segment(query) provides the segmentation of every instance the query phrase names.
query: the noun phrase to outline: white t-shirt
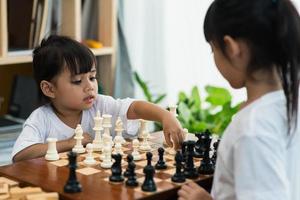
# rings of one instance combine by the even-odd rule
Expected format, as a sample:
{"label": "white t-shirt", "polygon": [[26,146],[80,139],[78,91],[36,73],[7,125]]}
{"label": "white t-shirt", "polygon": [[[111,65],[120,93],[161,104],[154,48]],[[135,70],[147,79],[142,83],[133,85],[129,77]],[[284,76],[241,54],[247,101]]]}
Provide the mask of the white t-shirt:
{"label": "white t-shirt", "polygon": [[[14,145],[12,153],[12,158],[20,151],[34,144],[41,143],[46,143],[46,139],[49,137],[57,138],[58,141],[70,138],[74,135],[74,129],[68,126],[61,121],[54,112],[51,106],[49,104],[42,106],[35,110],[24,123],[22,132],[17,139]],[[130,137],[136,135],[139,125],[138,120],[127,120],[127,112],[129,107],[134,100],[129,98],[116,100],[109,96],[98,95],[96,100],[92,107],[88,110],[84,110],[82,114],[81,125],[84,132],[88,132],[94,138],[94,133],[93,129],[94,125],[94,118],[98,109],[101,114],[108,114],[112,115],[112,127],[110,130],[113,136],[114,134],[114,128],[117,117],[120,117],[123,123],[123,126],[125,130],[124,136]]]}
{"label": "white t-shirt", "polygon": [[[231,123],[225,131],[218,149],[218,155],[212,191],[213,198],[217,200],[300,200],[300,156],[300,131],[298,126],[292,134],[288,134],[286,111],[286,103],[283,91],[270,92],[247,106],[235,115]],[[298,115],[298,124],[300,124],[300,115]]]}

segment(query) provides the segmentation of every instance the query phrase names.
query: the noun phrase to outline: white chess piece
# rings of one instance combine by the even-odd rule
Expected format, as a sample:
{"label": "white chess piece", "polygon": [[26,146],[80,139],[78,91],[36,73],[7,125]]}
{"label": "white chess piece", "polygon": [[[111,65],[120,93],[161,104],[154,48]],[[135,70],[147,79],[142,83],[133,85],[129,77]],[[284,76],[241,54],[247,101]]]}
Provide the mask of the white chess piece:
{"label": "white chess piece", "polygon": [[103,119],[100,115],[100,111],[98,109],[96,116],[95,115],[94,120],[95,124],[93,129],[95,132],[95,137],[93,141],[93,145],[94,151],[101,151],[102,149],[102,142],[101,131],[103,130],[102,123]]}
{"label": "white chess piece", "polygon": [[117,154],[124,155],[123,151],[122,150],[122,143],[121,145],[122,141],[122,137],[117,135],[118,136],[115,136],[114,140],[115,144],[114,146],[114,150],[113,154]]}
{"label": "white chess piece", "polygon": [[[110,129],[112,126],[111,122],[112,116],[113,115],[105,114],[103,116],[102,114],[103,120],[103,125],[102,125],[104,129],[104,131],[103,135],[106,135],[111,136],[110,131]],[[113,142],[111,139],[111,146],[113,146]]]}
{"label": "white chess piece", "polygon": [[139,129],[138,138],[140,138],[141,140],[143,132],[146,131],[147,121],[143,119],[139,119],[140,125]]}
{"label": "white chess piece", "polygon": [[170,106],[169,104],[169,109],[172,114],[176,117],[178,116],[177,113],[177,105],[175,105],[171,104]]}
{"label": "white chess piece", "polygon": [[76,140],[76,144],[72,150],[73,152],[80,153],[84,153],[85,151],[85,150],[82,144],[82,139],[84,138],[83,136],[83,132],[82,128],[80,124],[78,124],[75,130],[75,135],[74,139]]}
{"label": "white chess piece", "polygon": [[139,152],[138,153],[139,143],[138,139],[134,139],[132,142],[133,151],[132,154],[134,160],[137,161],[142,159],[142,158]]}
{"label": "white chess piece", "polygon": [[103,168],[111,168],[112,164],[111,155],[111,148],[109,146],[105,146],[103,149],[102,153],[104,154],[104,157],[103,162],[99,165]]}
{"label": "white chess piece", "polygon": [[111,136],[106,134],[104,134],[102,140],[103,141],[102,148],[102,154],[100,156],[100,160],[104,160],[105,155],[104,154],[103,152],[105,147],[107,147],[112,148],[110,140],[111,140]]}
{"label": "white chess piece", "polygon": [[151,151],[151,147],[148,141],[148,132],[146,131],[144,131],[142,135],[142,141],[140,146],[139,149],[143,151]]}
{"label": "white chess piece", "polygon": [[56,146],[57,139],[55,138],[47,138],[48,145],[48,149],[46,155],[45,154],[45,159],[51,161],[59,160],[59,156],[57,151]]}
{"label": "white chess piece", "polygon": [[96,162],[95,158],[94,160],[93,151],[93,144],[89,143],[86,145],[86,147],[87,155],[85,160],[84,161],[83,160],[84,164],[89,165],[94,165]]}
{"label": "white chess piece", "polygon": [[116,135],[120,137],[121,139],[121,144],[125,144],[126,142],[122,135],[122,131],[124,130],[123,127],[123,123],[120,117],[118,117],[118,118],[115,125],[115,129]]}

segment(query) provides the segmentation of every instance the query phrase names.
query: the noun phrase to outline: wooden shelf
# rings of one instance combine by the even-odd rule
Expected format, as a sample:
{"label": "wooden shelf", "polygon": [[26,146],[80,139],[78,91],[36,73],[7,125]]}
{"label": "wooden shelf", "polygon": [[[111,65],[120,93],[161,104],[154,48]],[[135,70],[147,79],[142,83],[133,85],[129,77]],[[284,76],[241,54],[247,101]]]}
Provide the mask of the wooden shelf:
{"label": "wooden shelf", "polygon": [[[2,64],[3,65],[16,64],[24,63],[28,63],[32,62],[32,55],[28,55],[14,56],[9,56],[8,54],[8,56],[0,58],[0,68]],[[95,56],[112,55],[114,52],[114,48],[110,47],[102,47],[104,48],[96,49],[91,48],[91,50],[94,54]]]}

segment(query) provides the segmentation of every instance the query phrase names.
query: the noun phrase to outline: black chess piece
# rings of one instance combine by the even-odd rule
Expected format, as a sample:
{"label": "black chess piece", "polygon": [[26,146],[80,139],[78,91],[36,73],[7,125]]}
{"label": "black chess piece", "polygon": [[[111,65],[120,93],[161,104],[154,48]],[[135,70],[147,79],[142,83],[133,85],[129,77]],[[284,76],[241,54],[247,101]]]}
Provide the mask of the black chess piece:
{"label": "black chess piece", "polygon": [[158,170],[162,169],[166,169],[167,167],[166,163],[165,163],[164,159],[163,155],[164,157],[164,150],[161,146],[160,148],[158,148],[159,159],[156,164],[155,167],[155,169],[159,169]]}
{"label": "black chess piece", "polygon": [[155,170],[153,166],[151,164],[152,157],[152,153],[151,152],[147,152],[146,156],[147,158],[147,165],[145,166],[143,171],[145,175],[145,179],[142,185],[142,190],[148,192],[153,192],[157,190],[156,185],[154,179]]}
{"label": "black chess piece", "polygon": [[[133,160],[133,157],[130,153],[127,157],[128,162],[127,173],[128,171],[127,175],[127,179],[128,178],[125,183],[127,187],[128,186],[132,186],[130,187],[137,186],[138,186],[138,183],[135,171],[135,168],[136,166]],[[128,157],[128,156],[130,156],[129,160]]]}
{"label": "black chess piece", "polygon": [[184,174],[186,178],[194,179],[198,177],[199,175],[194,165],[194,161],[193,158],[194,154],[194,150],[195,142],[193,141],[187,141],[186,159],[186,162],[184,170]]}
{"label": "black chess piece", "polygon": [[121,165],[122,155],[120,154],[113,154],[112,157],[115,161],[112,166],[111,168],[112,174],[109,178],[110,181],[113,182],[120,182],[124,181],[124,177],[122,175],[122,169]]}
{"label": "black chess piece", "polygon": [[186,154],[187,150],[186,152],[187,146],[187,141],[184,141],[182,144],[182,151],[181,151],[183,158],[183,162],[185,165],[186,161],[187,155],[186,157],[187,152]]}
{"label": "black chess piece", "polygon": [[220,140],[219,138],[216,142],[215,141],[213,145],[214,149],[214,152],[212,156],[211,160],[214,166],[215,166],[217,158],[217,151],[219,144]]}
{"label": "black chess piece", "polygon": [[124,176],[127,177],[129,176],[130,171],[129,167],[129,163],[133,161],[133,156],[130,154],[128,154],[127,157],[127,161],[128,165],[127,168],[124,173]]}
{"label": "black chess piece", "polygon": [[182,170],[183,164],[182,166],[183,157],[182,155],[178,150],[175,156],[176,167],[176,171],[174,175],[171,178],[171,179],[173,182],[180,183],[185,182],[186,179],[185,178],[184,174]]}
{"label": "black chess piece", "polygon": [[209,136],[206,136],[203,142],[204,142],[203,149],[204,147],[204,155],[200,165],[198,169],[198,172],[201,174],[213,174],[214,172],[214,166],[210,158],[210,152],[211,148],[210,148],[212,137],[208,135]]}
{"label": "black chess piece", "polygon": [[69,177],[65,186],[64,187],[64,192],[68,193],[72,193],[81,192],[82,190],[81,184],[78,181],[76,176],[77,160],[77,153],[71,151],[71,152],[68,153],[69,167]]}
{"label": "black chess piece", "polygon": [[203,158],[204,157],[205,147],[204,148],[205,139],[211,135],[210,131],[207,129],[205,132],[196,134],[195,135],[198,139],[195,145],[195,152],[194,157],[201,158]]}

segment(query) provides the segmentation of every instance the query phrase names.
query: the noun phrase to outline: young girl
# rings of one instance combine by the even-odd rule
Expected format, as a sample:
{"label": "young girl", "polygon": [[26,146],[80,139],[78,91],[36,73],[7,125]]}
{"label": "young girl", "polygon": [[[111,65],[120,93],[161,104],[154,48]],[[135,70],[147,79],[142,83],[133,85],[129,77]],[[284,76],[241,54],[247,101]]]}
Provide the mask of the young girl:
{"label": "young girl", "polygon": [[42,41],[40,46],[35,49],[33,53],[33,64],[34,76],[40,89],[40,93],[48,103],[35,110],[25,122],[23,129],[14,146],[12,154],[13,161],[17,161],[39,157],[45,155],[47,150],[46,138],[51,137],[58,138],[57,147],[58,152],[68,151],[76,144],[73,138],[74,130],[78,124],[81,124],[84,132],[83,146],[92,141],[94,121],[93,119],[98,109],[101,114],[112,114],[112,125],[114,125],[117,117],[121,117],[128,134],[132,136],[136,134],[138,126],[138,121],[133,119],[143,119],[157,121],[162,123],[166,141],[170,146],[172,138],[176,149],[183,139],[183,133],[181,125],[171,113],[153,104],[143,101],[135,101],[129,98],[120,100],[116,100],[111,97],[97,94],[98,89],[98,85],[96,77],[96,60],[92,52],[85,46],[69,38],[61,36],[51,36],[47,39]]}
{"label": "young girl", "polygon": [[300,161],[299,157],[300,147],[300,138],[298,106],[299,73],[300,63],[300,17],[290,0],[214,0],[207,12],[204,24],[204,30],[206,39],[210,44],[212,48],[216,65],[220,72],[233,88],[240,88],[245,87],[247,91],[247,100],[225,131],[218,150],[218,155],[211,195],[194,183],[189,183],[185,185],[178,191],[179,199],[194,200],[194,199],[239,200],[300,200]]}

